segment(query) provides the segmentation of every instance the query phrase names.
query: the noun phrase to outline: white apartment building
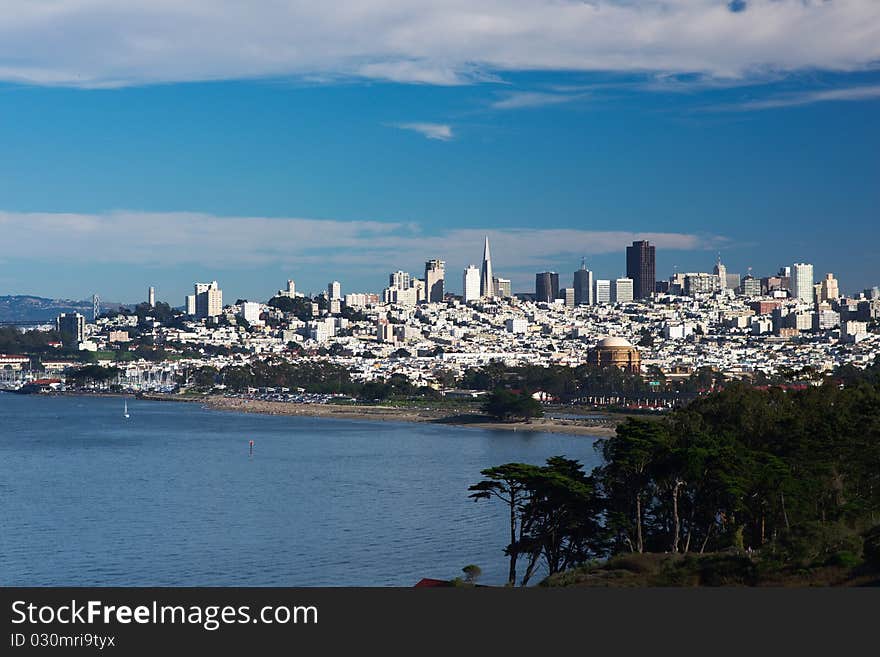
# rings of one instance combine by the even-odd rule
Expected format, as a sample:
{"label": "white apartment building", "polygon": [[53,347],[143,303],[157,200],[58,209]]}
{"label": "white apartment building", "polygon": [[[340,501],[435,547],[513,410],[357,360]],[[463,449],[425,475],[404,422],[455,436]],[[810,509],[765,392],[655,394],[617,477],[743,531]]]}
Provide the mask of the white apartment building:
{"label": "white apartment building", "polygon": [[473,265],[469,265],[464,271],[463,276],[463,297],[465,302],[476,300],[480,298],[480,269]]}
{"label": "white apartment building", "polygon": [[792,279],[791,283],[793,295],[797,298],[807,303],[813,303],[814,299],[814,278],[813,265],[805,263],[794,263],[792,270]]}

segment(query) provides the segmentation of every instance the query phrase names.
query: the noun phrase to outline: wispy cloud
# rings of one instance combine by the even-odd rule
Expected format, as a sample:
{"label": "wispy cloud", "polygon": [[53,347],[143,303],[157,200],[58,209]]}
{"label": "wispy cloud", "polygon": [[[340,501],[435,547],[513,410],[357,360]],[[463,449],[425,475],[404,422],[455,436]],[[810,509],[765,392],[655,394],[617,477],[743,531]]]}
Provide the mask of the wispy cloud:
{"label": "wispy cloud", "polygon": [[413,131],[418,133],[429,139],[447,141],[453,139],[454,135],[452,127],[447,124],[416,122],[411,122],[407,123],[400,123],[390,124],[394,127],[405,130]]}
{"label": "wispy cloud", "polygon": [[507,95],[503,98],[492,103],[491,108],[501,110],[507,110],[533,108],[569,103],[584,98],[587,94],[582,93],[572,94],[540,92],[515,92]]}
{"label": "wispy cloud", "polygon": [[779,95],[764,99],[746,101],[739,103],[712,106],[704,109],[708,111],[753,111],[796,106],[801,106],[824,102],[845,101],[858,101],[876,99],[880,98],[880,85],[865,85],[861,86],[843,88],[815,90]]}
{"label": "wispy cloud", "polygon": [[314,75],[332,81],[348,76],[438,85],[461,84],[510,71],[538,70],[692,73],[725,78],[748,77],[756,72],[810,70],[850,71],[873,67],[880,59],[880,3],[875,0],[652,0],[640,3],[629,0],[437,0],[428,4],[406,0],[314,2],[310,0],[281,0],[252,4],[231,0],[54,0],[50,2],[0,2],[9,8],[0,24],[0,79],[34,84],[103,87],[185,81]]}
{"label": "wispy cloud", "polygon": [[679,233],[619,231],[550,228],[542,229],[456,229],[429,233],[415,222],[352,221],[303,218],[220,217],[208,214],[183,212],[155,213],[119,211],[102,214],[21,213],[0,211],[0,231],[7,243],[40,244],[39,250],[15,258],[63,263],[117,264],[121,266],[159,266],[189,264],[207,267],[249,267],[276,264],[299,267],[339,265],[385,269],[398,266],[418,268],[428,257],[442,257],[457,267],[476,261],[481,255],[483,236],[490,236],[494,258],[530,272],[559,258],[578,262],[581,256],[619,252],[633,240],[648,239],[662,249],[687,251],[716,249],[727,242],[722,236]]}

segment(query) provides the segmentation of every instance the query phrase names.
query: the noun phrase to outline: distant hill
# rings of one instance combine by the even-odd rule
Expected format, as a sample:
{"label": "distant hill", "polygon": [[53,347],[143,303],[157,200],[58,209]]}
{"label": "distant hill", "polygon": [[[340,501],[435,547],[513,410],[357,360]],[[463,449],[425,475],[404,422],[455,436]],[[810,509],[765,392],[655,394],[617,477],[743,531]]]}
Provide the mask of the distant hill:
{"label": "distant hill", "polygon": [[[28,295],[9,295],[0,297],[0,322],[19,322],[52,321],[62,312],[79,312],[91,320],[92,310],[92,300],[51,299]],[[123,304],[101,301],[101,310],[116,310]]]}

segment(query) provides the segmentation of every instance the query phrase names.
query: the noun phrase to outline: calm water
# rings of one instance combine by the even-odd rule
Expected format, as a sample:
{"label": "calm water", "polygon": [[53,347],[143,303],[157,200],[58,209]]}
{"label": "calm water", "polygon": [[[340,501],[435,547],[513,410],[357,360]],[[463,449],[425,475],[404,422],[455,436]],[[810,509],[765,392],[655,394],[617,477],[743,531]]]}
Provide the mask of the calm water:
{"label": "calm water", "polygon": [[[122,419],[122,399],[0,395],[0,585],[247,585],[260,586],[411,585],[423,577],[451,578],[471,562],[482,566],[485,583],[502,583],[505,577],[505,520],[500,505],[468,500],[467,487],[480,479],[480,469],[511,461],[539,463],[556,453],[579,459],[590,467],[599,461],[590,438],[540,433],[497,431],[441,426],[239,414],[202,409],[197,405],[129,400],[130,420]],[[248,439],[256,441],[253,457],[248,456]]]}

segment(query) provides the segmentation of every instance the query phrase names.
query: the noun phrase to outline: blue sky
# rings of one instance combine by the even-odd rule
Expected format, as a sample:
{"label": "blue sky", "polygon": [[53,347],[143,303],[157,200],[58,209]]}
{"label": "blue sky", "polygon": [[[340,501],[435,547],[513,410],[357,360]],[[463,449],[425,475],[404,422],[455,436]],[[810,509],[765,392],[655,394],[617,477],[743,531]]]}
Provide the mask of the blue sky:
{"label": "blue sky", "polygon": [[[536,270],[557,269],[567,284],[582,255],[600,278],[623,275],[625,244],[645,236],[658,244],[658,279],[678,271],[707,271],[720,251],[729,271],[765,275],[795,261],[814,262],[817,276],[833,270],[849,293],[880,282],[878,259],[880,178],[880,10],[874,2],[782,0],[727,4],[702,0],[657,0],[638,10],[623,2],[603,2],[579,24],[582,3],[486,2],[478,17],[462,1],[439,2],[433,13],[412,13],[408,2],[388,2],[394,13],[351,8],[358,21],[375,25],[371,36],[301,3],[268,3],[264,18],[239,19],[238,2],[210,21],[193,7],[193,24],[181,26],[173,3],[138,3],[116,14],[98,11],[103,0],[69,4],[62,15],[31,16],[0,48],[0,292],[135,301],[153,284],[160,298],[179,305],[195,280],[219,280],[226,300],[267,298],[290,277],[306,292],[337,278],[345,291],[379,291],[395,268],[419,272],[428,258],[447,259],[450,290],[459,291],[461,268],[480,259],[483,233],[491,236],[495,271],[513,279],[515,291],[530,291]],[[629,33],[633,21],[653,29],[649,46]],[[214,38],[188,39],[200,30]]]}

